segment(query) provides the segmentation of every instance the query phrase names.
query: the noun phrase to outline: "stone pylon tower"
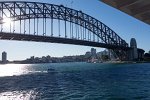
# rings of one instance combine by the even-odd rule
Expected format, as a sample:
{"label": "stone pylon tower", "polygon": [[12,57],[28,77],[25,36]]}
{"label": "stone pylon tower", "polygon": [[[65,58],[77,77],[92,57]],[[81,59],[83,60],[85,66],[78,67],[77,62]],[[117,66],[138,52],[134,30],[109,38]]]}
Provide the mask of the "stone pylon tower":
{"label": "stone pylon tower", "polygon": [[129,59],[132,60],[137,60],[138,59],[138,55],[137,46],[136,39],[135,38],[131,38],[130,45],[131,48],[130,53]]}

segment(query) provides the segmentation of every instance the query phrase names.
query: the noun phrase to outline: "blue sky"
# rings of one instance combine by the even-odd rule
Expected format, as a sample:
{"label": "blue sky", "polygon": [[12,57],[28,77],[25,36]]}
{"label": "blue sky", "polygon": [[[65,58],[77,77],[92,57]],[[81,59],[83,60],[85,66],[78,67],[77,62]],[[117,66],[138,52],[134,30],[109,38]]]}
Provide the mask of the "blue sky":
{"label": "blue sky", "polygon": [[[105,4],[99,1],[99,0],[32,0],[32,1],[48,3],[60,5],[61,4],[68,7],[72,7],[72,8],[77,10],[81,10],[85,13],[92,16],[97,19],[104,23],[112,29],[120,36],[124,39],[125,39],[127,43],[130,43],[130,39],[132,38],[136,38],[137,42],[139,48],[143,48],[147,53],[150,49],[150,25],[144,23],[132,17]],[[6,51],[8,55],[8,60],[22,60],[27,58],[31,56],[35,56],[39,57],[48,55],[53,56],[57,56],[72,55],[76,55],[83,54],[91,49],[91,47],[84,46],[70,45],[59,44],[49,43],[28,42],[22,41],[24,42],[16,41],[7,41],[1,40],[0,43],[0,53],[4,51]],[[102,48],[97,48],[96,47],[97,51],[100,51],[104,49]],[[72,5],[71,3],[73,1]]]}

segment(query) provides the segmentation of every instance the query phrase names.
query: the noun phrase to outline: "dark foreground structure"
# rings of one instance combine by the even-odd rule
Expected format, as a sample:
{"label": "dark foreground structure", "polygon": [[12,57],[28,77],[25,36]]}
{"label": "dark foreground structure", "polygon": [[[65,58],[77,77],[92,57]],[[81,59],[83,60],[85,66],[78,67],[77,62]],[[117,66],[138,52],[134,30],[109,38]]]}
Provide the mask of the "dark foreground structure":
{"label": "dark foreground structure", "polygon": [[148,24],[150,24],[150,0],[99,0],[113,7],[115,7],[115,8],[120,10],[140,20]]}

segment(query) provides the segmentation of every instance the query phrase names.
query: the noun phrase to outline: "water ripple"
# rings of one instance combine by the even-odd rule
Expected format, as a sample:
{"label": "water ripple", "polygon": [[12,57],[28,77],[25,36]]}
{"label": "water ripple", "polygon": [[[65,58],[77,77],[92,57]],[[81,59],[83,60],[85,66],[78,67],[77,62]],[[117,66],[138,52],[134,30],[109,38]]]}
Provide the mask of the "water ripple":
{"label": "water ripple", "polygon": [[19,69],[24,69],[21,73],[27,72],[26,74],[10,75],[2,77],[0,77],[0,100],[149,100],[150,98],[150,79],[149,77],[150,73],[150,69],[149,64],[131,64],[133,65],[127,64],[120,65],[112,64],[99,64],[75,63],[70,63],[70,65],[64,66],[67,64],[49,64],[54,68],[59,72],[54,74],[47,73],[48,65],[29,65],[23,68],[22,67]]}

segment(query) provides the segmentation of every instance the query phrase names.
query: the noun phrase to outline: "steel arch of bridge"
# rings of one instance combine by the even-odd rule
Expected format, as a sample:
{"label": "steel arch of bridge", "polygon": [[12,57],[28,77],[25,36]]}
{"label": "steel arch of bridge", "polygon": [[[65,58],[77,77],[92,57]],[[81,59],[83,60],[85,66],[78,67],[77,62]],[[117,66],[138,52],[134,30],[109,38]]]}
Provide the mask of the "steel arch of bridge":
{"label": "steel arch of bridge", "polygon": [[[58,41],[56,42],[65,43],[64,40],[64,39],[69,42],[65,42],[67,43],[70,42],[71,44],[88,45],[92,46],[103,47],[111,49],[121,49],[125,50],[128,49],[128,44],[118,35],[111,29],[103,23],[96,19],[86,14],[81,11],[79,11],[66,7],[65,7],[62,5],[57,5],[44,3],[34,2],[14,1],[4,1],[0,2],[0,24],[3,25],[3,22],[4,16],[7,17],[11,18],[14,21],[20,21],[29,20],[29,23],[31,19],[33,20],[42,18],[43,20],[43,30],[46,26],[46,19],[50,18],[51,20],[51,26],[53,23],[53,19],[61,20],[65,21],[65,31],[67,26],[66,23],[67,22],[73,23],[82,27],[86,29],[97,36],[97,38],[101,39],[104,43],[98,43],[94,41],[83,40],[67,38],[66,32],[65,32],[65,36],[64,38],[55,37],[51,36],[53,35],[53,30],[51,30],[52,35],[49,37],[44,36],[46,33],[46,29],[45,31],[42,38],[41,36],[26,34],[27,35],[20,34],[20,36],[17,34],[9,34],[12,32],[6,32],[8,33],[3,32],[3,30],[1,27],[1,37],[7,35],[5,39],[11,37],[12,40],[17,40],[21,39],[21,37],[25,39],[23,40],[32,40],[38,41],[40,38],[42,42],[42,39],[43,38],[44,39],[43,41],[46,42],[55,42],[56,39]],[[10,13],[9,17],[6,13],[5,10],[6,10]],[[12,33],[16,33],[14,29]],[[20,37],[15,39],[16,36]],[[34,28],[35,26],[35,21],[34,23]],[[24,32],[25,33],[26,33],[25,29]],[[29,38],[27,39],[27,37],[31,37]],[[44,24],[45,21],[45,26]]]}

